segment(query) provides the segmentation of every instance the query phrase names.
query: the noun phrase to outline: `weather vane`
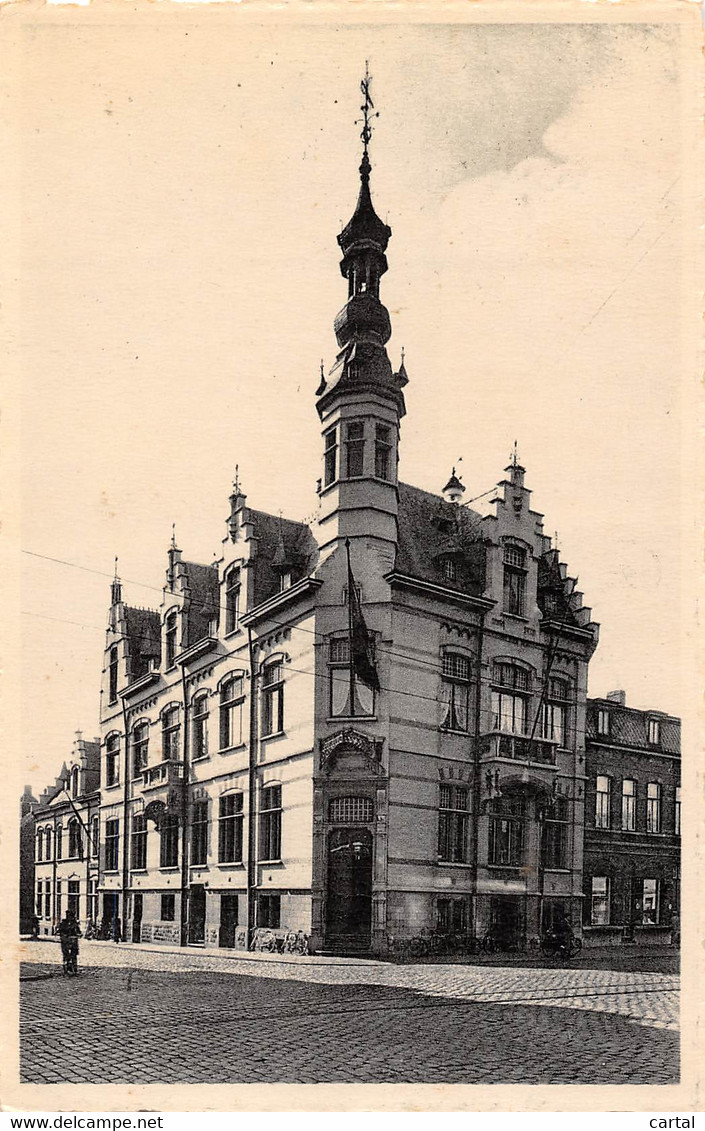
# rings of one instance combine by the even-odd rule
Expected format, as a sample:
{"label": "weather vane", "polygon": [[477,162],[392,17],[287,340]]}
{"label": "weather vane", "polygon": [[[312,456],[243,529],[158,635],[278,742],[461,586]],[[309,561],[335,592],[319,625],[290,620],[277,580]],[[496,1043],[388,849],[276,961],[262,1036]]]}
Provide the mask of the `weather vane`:
{"label": "weather vane", "polygon": [[364,97],[364,103],[360,108],[363,114],[363,118],[356,120],[356,124],[363,123],[363,128],[360,135],[364,146],[363,154],[366,158],[368,154],[368,145],[372,135],[372,128],[370,122],[370,118],[379,117],[379,112],[370,113],[374,108],[374,104],[370,94],[370,88],[371,76],[369,75],[368,62],[366,59],[365,70],[365,75],[360,84],[362,93]]}

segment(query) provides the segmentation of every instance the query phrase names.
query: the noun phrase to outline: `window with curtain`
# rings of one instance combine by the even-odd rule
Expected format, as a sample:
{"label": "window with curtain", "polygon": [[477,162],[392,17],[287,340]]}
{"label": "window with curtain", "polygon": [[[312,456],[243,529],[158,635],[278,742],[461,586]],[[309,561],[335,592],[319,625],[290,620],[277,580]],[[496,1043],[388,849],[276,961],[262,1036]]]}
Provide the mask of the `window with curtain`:
{"label": "window with curtain", "polygon": [[596,828],[606,829],[610,827],[610,777],[603,775],[598,775],[596,779],[595,825]]}
{"label": "window with curtain", "polygon": [[441,862],[458,863],[467,862],[468,801],[469,792],[466,786],[444,784],[440,785],[438,836],[438,857]]}
{"label": "window with curtain", "polygon": [[354,679],[354,692],[355,698],[354,713],[351,708],[351,685],[349,651],[349,637],[346,635],[333,638],[329,641],[328,666],[329,694],[329,717],[357,717],[374,715],[375,705],[375,691],[358,679]]}
{"label": "window with curtain", "polygon": [[180,715],[178,705],[166,709],[162,714],[162,761],[178,760],[180,747]]}
{"label": "window with curtain", "polygon": [[603,926],[608,925],[610,920],[609,909],[609,878],[605,876],[592,876],[591,881],[591,904],[590,923],[594,926]]}
{"label": "window with curtain", "polygon": [[282,661],[278,660],[265,665],[262,672],[262,736],[268,736],[282,732],[284,728],[284,686],[283,665]]}
{"label": "window with curtain", "polygon": [[636,781],[629,779],[625,779],[622,784],[622,829],[628,831],[634,831],[636,827]]}
{"label": "window with curtain", "polygon": [[566,743],[567,702],[569,694],[569,686],[566,681],[556,678],[549,678],[546,696],[542,711],[542,734],[544,738],[557,741],[560,747],[564,747]]}
{"label": "window with curtain", "polygon": [[119,763],[120,739],[118,735],[110,735],[106,742],[105,780],[107,786],[117,784],[119,780]]}
{"label": "window with curtain", "polygon": [[206,692],[198,694],[194,699],[192,706],[192,758],[196,759],[204,757],[208,752],[208,732],[209,698]]}
{"label": "window with curtain", "polygon": [[442,659],[442,678],[441,697],[443,714],[441,726],[446,729],[463,732],[467,732],[469,728],[470,674],[470,661],[466,656],[451,652],[444,652]]}
{"label": "window with curtain", "polygon": [[647,832],[652,833],[660,833],[661,829],[661,784],[652,782],[647,784]]}
{"label": "window with curtain", "polygon": [[501,662],[494,665],[493,670],[492,708],[493,716],[493,729],[507,733],[526,734],[530,699],[530,673],[525,669],[514,664]]}

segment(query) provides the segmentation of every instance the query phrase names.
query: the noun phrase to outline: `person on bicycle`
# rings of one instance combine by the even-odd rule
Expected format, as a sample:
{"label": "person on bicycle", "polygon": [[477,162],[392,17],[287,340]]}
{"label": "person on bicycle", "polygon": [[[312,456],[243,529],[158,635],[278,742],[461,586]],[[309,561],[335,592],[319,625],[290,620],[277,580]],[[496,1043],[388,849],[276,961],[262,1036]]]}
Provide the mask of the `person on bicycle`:
{"label": "person on bicycle", "polygon": [[73,910],[69,909],[59,926],[59,933],[63,960],[65,965],[69,963],[75,964],[78,955],[79,947],[78,940],[81,935],[81,929]]}
{"label": "person on bicycle", "polygon": [[558,908],[553,923],[553,934],[557,941],[561,950],[567,953],[570,953],[570,946],[573,936],[572,926],[565,914],[562,908]]}

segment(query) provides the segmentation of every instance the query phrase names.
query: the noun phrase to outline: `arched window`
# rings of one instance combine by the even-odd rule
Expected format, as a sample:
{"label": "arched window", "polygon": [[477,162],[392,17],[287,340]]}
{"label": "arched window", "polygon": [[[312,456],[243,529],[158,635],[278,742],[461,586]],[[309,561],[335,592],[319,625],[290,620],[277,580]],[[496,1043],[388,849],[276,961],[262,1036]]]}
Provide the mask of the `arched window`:
{"label": "arched window", "polygon": [[192,736],[193,758],[197,759],[205,756],[208,752],[208,730],[209,698],[207,692],[201,692],[194,698],[192,708]]}
{"label": "arched window", "polygon": [[148,765],[149,737],[149,722],[146,720],[142,720],[135,725],[132,732],[133,777],[138,777]]}
{"label": "arched window", "polygon": [[440,786],[438,840],[438,858],[444,862],[465,862],[467,858],[467,843],[469,796],[469,789],[463,784],[453,785],[444,783]]}
{"label": "arched window", "polygon": [[503,554],[504,564],[504,597],[503,604],[504,612],[514,615],[525,616],[526,579],[527,573],[527,554],[525,549],[514,545],[505,545]]}
{"label": "arched window", "polygon": [[469,715],[470,668],[470,661],[466,656],[451,652],[444,652],[442,659],[442,692],[443,714],[441,726],[446,729],[464,732],[468,731]]}
{"label": "arched window", "polygon": [[43,855],[44,849],[44,833],[43,829],[39,829],[37,836],[37,861],[42,861],[44,857]]}
{"label": "arched window", "polygon": [[74,817],[70,819],[68,827],[69,837],[69,858],[82,858],[83,853],[82,848],[82,838],[80,825],[78,819]]}
{"label": "arched window", "polygon": [[109,703],[112,704],[117,701],[118,677],[119,664],[118,649],[117,645],[110,647],[109,658]]}
{"label": "arched window", "polygon": [[529,671],[515,664],[506,662],[499,662],[494,664],[492,699],[493,729],[509,733],[522,734],[527,733],[531,683]]}
{"label": "arched window", "polygon": [[177,760],[179,756],[180,738],[180,719],[178,706],[173,706],[165,709],[162,714],[162,757],[163,761]]}
{"label": "arched window", "polygon": [[244,677],[242,673],[237,673],[225,679],[220,688],[220,714],[219,718],[220,732],[220,749],[239,745],[243,740]]}
{"label": "arched window", "polygon": [[116,785],[119,780],[119,765],[120,739],[119,735],[114,734],[109,736],[106,741],[106,762],[105,781],[107,786]]}
{"label": "arched window", "polygon": [[233,566],[226,575],[225,596],[225,631],[226,635],[235,631],[238,627],[239,619],[240,591],[241,587],[240,572],[239,568]]}
{"label": "arched window", "polygon": [[73,797],[76,798],[79,793],[80,776],[78,767],[74,767],[71,772],[71,792]]}
{"label": "arched window", "polygon": [[55,837],[55,854],[57,861],[61,860],[63,855],[63,827],[59,824],[56,828]]}
{"label": "arched window", "polygon": [[93,856],[97,857],[99,853],[99,830],[100,824],[98,815],[92,818],[91,827],[91,852]]}
{"label": "arched window", "polygon": [[52,859],[52,832],[51,828],[46,828],[45,853],[45,857],[48,861]]}
{"label": "arched window", "polygon": [[167,616],[165,620],[165,647],[166,665],[167,669],[174,667],[177,650],[177,630],[178,620],[176,611],[172,611]]}
{"label": "arched window", "polygon": [[284,730],[284,687],[283,664],[282,660],[276,660],[265,665],[262,672],[262,735],[267,736],[280,733]]}

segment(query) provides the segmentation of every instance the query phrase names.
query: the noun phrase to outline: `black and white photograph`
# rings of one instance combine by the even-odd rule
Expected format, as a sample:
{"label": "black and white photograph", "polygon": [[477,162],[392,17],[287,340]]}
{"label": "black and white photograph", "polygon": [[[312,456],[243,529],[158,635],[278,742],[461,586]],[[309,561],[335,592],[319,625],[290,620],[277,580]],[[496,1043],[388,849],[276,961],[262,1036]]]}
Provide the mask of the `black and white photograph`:
{"label": "black and white photograph", "polygon": [[4,861],[18,1056],[4,1089],[15,1110],[254,1110],[270,1085],[301,1086],[274,1109],[320,1107],[326,1086],[351,1085],[339,1110],[382,1107],[403,1109],[407,1087],[440,1085],[447,1109],[485,1104],[505,1086],[526,1086],[558,1110],[585,1086],[614,1086],[606,1110],[659,1109],[653,1090],[695,1096],[698,1057],[680,995],[682,937],[685,1011],[701,997],[684,949],[700,918],[693,865],[700,756],[693,704],[701,699],[689,576],[700,550],[693,249],[697,16],[690,5],[664,5],[427,9],[345,4],[316,12],[228,5],[69,6],[9,12],[16,230],[10,249],[18,363],[21,448],[6,450],[19,507],[9,507],[9,539],[17,538],[17,640],[4,633],[9,800],[18,830]]}

